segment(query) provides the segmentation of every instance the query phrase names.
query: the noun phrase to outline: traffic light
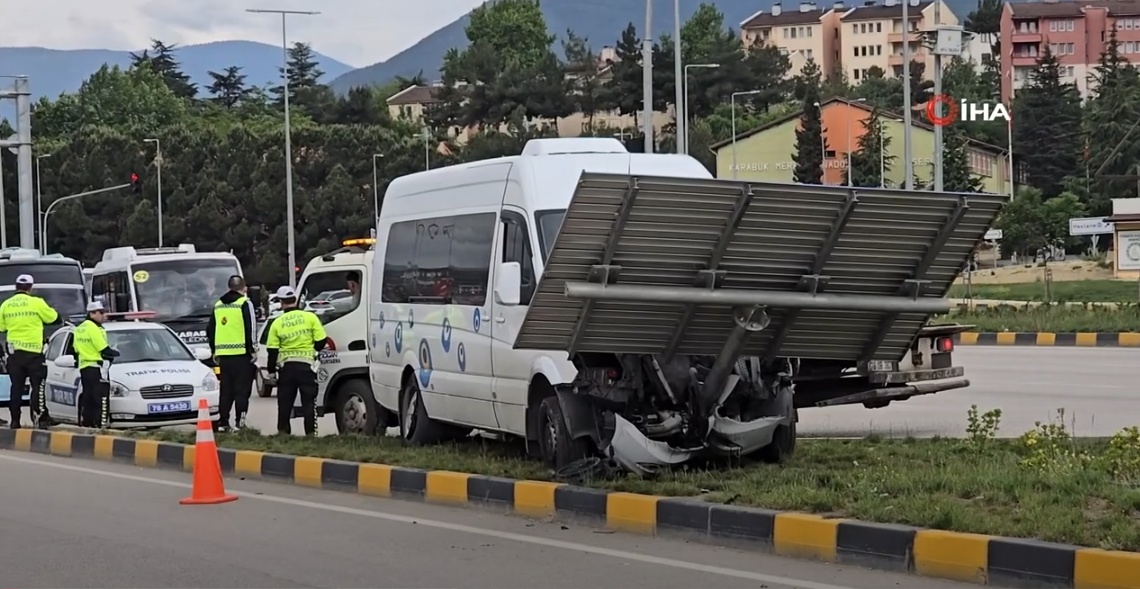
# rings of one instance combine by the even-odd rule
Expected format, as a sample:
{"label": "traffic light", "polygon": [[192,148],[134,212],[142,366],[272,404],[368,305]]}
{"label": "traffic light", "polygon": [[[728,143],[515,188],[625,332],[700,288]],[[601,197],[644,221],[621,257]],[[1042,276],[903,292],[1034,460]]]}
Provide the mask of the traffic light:
{"label": "traffic light", "polygon": [[141,179],[137,173],[132,173],[130,176],[130,183],[132,192],[138,194],[142,192]]}

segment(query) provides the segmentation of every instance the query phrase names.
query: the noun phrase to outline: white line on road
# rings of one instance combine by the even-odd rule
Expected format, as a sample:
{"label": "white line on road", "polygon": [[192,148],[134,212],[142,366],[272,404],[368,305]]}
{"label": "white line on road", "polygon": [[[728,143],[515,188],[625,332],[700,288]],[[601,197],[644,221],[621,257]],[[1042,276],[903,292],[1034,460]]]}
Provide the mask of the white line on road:
{"label": "white line on road", "polygon": [[[269,495],[230,491],[231,494],[250,499],[358,516],[429,527],[547,547],[588,553],[612,558],[748,580],[794,587],[798,589],[849,589],[853,588],[702,564],[580,544],[495,530],[406,516]],[[99,470],[0,454],[0,459],[15,462],[117,479],[180,488],[191,488],[190,484]]]}

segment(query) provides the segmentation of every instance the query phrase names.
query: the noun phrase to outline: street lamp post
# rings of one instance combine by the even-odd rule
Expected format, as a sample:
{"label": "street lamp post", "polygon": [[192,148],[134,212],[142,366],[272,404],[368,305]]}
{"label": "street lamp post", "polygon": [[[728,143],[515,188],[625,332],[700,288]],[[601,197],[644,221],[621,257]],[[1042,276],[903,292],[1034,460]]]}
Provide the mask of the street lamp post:
{"label": "street lamp post", "polygon": [[289,281],[290,287],[296,287],[296,266],[293,189],[291,147],[291,132],[290,128],[288,51],[286,21],[288,15],[305,15],[309,16],[321,14],[314,11],[300,11],[257,9],[246,9],[246,12],[264,14],[279,14],[281,18],[281,25],[283,56],[283,92],[285,141],[287,230]]}
{"label": "street lamp post", "polygon": [[374,217],[375,221],[374,225],[378,228],[378,224],[380,208],[378,190],[378,175],[377,160],[383,158],[384,154],[373,154],[372,159],[373,182],[374,200],[374,208],[375,212]]}
{"label": "street lamp post", "polygon": [[132,185],[128,183],[106,188],[93,190],[62,197],[52,202],[44,213],[40,224],[41,240],[44,244],[43,253],[47,255],[46,240],[42,238],[46,237],[48,226],[47,222],[49,216],[53,213],[56,206],[65,202],[82,197],[110,192],[127,188]]}
{"label": "street lamp post", "polygon": [[[36,209],[42,226],[43,219],[44,215],[42,203],[41,162],[41,160],[52,155],[51,153],[37,155],[35,159],[36,185]],[[46,254],[46,241],[45,243],[43,232],[41,226],[40,243],[40,251]]]}
{"label": "street lamp post", "polygon": [[735,181],[737,177],[737,140],[736,123],[735,102],[736,96],[747,96],[759,94],[762,90],[750,90],[748,91],[734,92],[730,97],[731,121],[732,143],[732,177]]}
{"label": "street lamp post", "polygon": [[425,165],[425,170],[430,170],[430,139],[431,137],[429,129],[425,126],[422,132],[422,136],[424,143]]}
{"label": "street lamp post", "polygon": [[156,197],[157,205],[158,229],[158,247],[162,248],[164,243],[163,234],[163,204],[162,181],[162,172],[163,158],[159,139],[144,139],[144,143],[154,143],[156,150],[154,161],[156,168],[157,195]]}
{"label": "street lamp post", "polygon": [[689,154],[689,114],[688,110],[689,96],[688,81],[690,68],[705,68],[712,69],[719,68],[721,64],[687,64],[684,66],[683,87],[683,95],[680,101],[681,105],[679,108],[680,116],[678,122],[678,128],[681,129],[680,141],[679,145],[683,150],[678,153]]}
{"label": "street lamp post", "polygon": [[[676,150],[678,154],[687,153],[687,129],[683,128],[680,123],[681,118],[684,114],[682,106],[684,101],[681,79],[684,75],[682,70],[683,56],[681,33],[682,26],[680,14],[680,0],[674,0],[674,74],[675,98],[674,113],[677,120],[676,141]],[[647,35],[650,29],[646,28]]]}
{"label": "street lamp post", "polygon": [[[852,127],[851,123],[852,119],[849,112],[847,119],[847,160],[846,164],[847,186],[849,187],[853,186],[852,161]],[[866,103],[866,98],[859,98],[851,101],[857,103]]]}

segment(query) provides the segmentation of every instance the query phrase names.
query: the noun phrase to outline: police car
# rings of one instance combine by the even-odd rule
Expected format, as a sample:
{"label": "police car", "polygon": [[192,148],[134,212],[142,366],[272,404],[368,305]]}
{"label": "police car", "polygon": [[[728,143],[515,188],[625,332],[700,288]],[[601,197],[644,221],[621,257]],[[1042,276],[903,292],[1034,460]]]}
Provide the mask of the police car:
{"label": "police car", "polygon": [[[111,321],[104,323],[109,346],[120,352],[109,368],[111,385],[110,418],[112,428],[157,427],[196,424],[199,399],[206,398],[211,415],[216,418],[219,401],[219,383],[212,369],[203,364],[210,354],[206,349],[190,349],[171,328],[161,324],[135,320]],[[47,348],[46,404],[53,418],[66,423],[78,423],[83,392],[75,357],[67,354],[74,327],[69,324],[52,335]]]}

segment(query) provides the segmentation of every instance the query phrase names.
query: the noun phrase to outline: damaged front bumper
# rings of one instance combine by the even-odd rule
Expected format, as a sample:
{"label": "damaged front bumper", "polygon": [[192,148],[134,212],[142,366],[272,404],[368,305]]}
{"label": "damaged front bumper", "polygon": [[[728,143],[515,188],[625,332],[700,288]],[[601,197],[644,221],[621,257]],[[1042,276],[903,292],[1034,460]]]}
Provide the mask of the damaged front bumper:
{"label": "damaged front bumper", "polygon": [[718,412],[712,419],[710,440],[706,445],[692,448],[676,448],[664,442],[649,439],[633,424],[619,415],[615,415],[614,433],[609,446],[610,457],[619,465],[628,471],[643,476],[653,475],[663,467],[681,464],[698,457],[734,454],[747,455],[757,451],[772,443],[776,428],[787,420],[786,416],[769,417],[743,422],[722,416]]}

